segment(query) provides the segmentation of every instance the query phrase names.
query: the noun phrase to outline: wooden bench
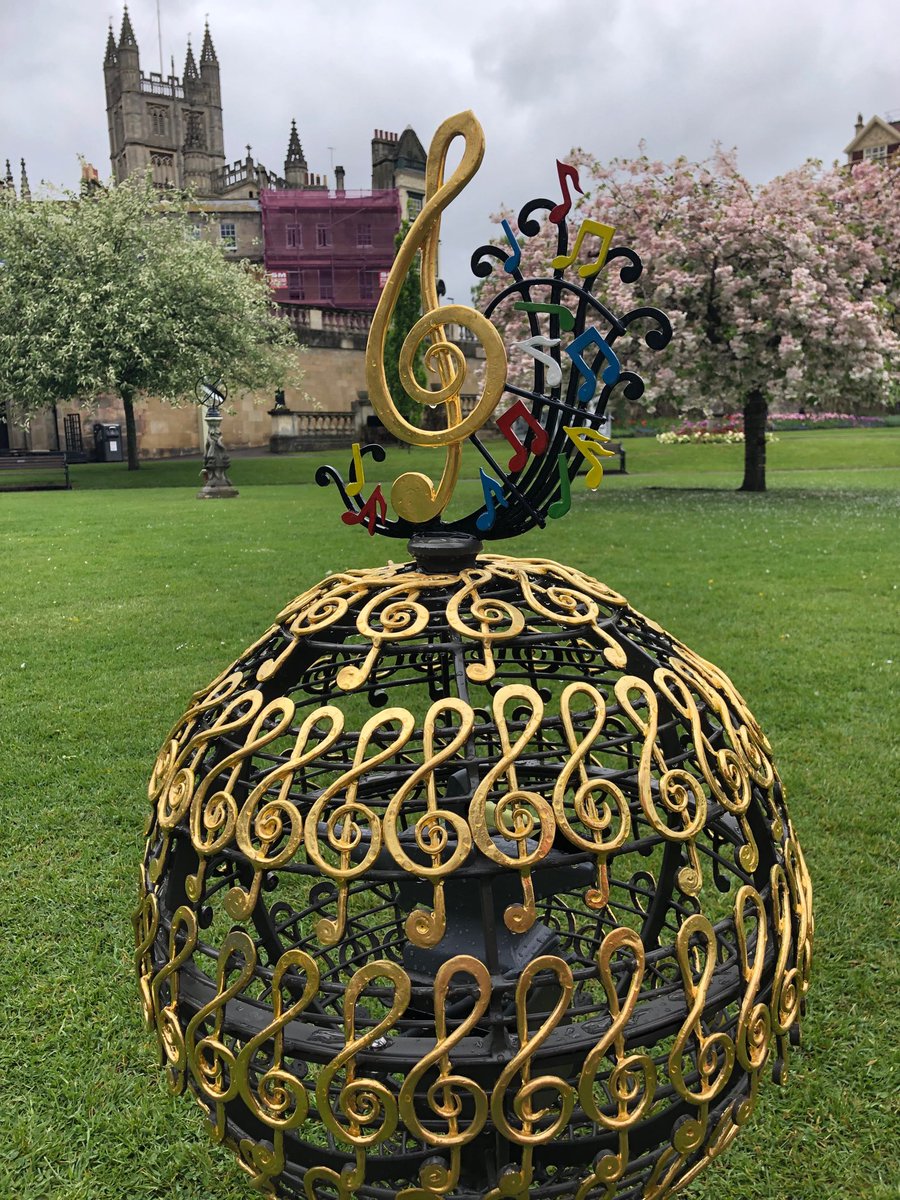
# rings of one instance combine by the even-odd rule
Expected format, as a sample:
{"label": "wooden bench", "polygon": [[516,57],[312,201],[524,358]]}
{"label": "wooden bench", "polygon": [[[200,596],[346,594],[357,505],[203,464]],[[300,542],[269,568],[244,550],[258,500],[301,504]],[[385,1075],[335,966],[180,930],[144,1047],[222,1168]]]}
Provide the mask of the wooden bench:
{"label": "wooden bench", "polygon": [[[617,457],[619,463],[614,467],[604,455],[602,459],[604,474],[627,474],[626,463],[626,451],[620,443],[613,441],[603,442],[603,447]],[[592,463],[584,461],[579,469],[578,475],[586,475],[591,468]]]}
{"label": "wooden bench", "polygon": [[66,455],[61,452],[38,452],[2,451],[0,455],[0,491],[19,491],[61,489],[70,489],[71,485]]}

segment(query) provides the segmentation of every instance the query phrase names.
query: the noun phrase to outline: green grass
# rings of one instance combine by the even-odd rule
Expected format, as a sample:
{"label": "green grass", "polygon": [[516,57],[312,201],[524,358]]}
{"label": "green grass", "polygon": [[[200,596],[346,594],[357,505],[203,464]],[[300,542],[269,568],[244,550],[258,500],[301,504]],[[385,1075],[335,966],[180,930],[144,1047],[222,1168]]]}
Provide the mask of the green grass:
{"label": "green grass", "polygon": [[[154,463],[131,475],[117,465],[75,467],[73,492],[0,495],[2,639],[0,643],[0,1011],[0,1196],[26,1200],[248,1200],[252,1193],[227,1153],[211,1146],[195,1106],[168,1097],[139,1015],[132,973],[130,915],[142,845],[147,776],[158,746],[190,695],[257,636],[286,601],[330,570],[401,558],[405,549],[342,525],[335,492],[311,486],[317,459],[235,459],[232,476],[242,495],[229,503],[197,503],[197,462]],[[817,929],[811,1008],[786,1089],[765,1085],[756,1117],[731,1150],[686,1192],[696,1200],[883,1200],[897,1196],[898,1088],[897,800],[898,516],[900,505],[900,430],[786,433],[770,450],[770,492],[757,496],[738,495],[740,448],[659,445],[648,438],[627,441],[630,475],[608,477],[594,496],[578,488],[571,516],[508,547],[511,553],[551,556],[597,575],[730,674],[770,735],[814,881]],[[390,462],[422,469],[425,455],[393,451]],[[474,464],[467,460],[463,501],[477,501]]]}

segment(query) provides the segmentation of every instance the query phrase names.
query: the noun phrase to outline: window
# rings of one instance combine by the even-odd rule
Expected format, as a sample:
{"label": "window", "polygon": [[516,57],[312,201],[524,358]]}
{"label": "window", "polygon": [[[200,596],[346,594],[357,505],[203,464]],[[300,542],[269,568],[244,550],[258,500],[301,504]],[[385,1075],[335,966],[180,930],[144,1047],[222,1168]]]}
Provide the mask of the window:
{"label": "window", "polygon": [[286,246],[289,248],[297,248],[302,247],[303,243],[302,238],[302,227],[298,224],[286,225],[285,231],[286,239]]}
{"label": "window", "polygon": [[219,227],[220,241],[224,249],[229,250],[236,250],[236,228],[234,222],[221,222]]}
{"label": "window", "polygon": [[153,183],[156,187],[165,188],[172,187],[174,183],[173,156],[170,154],[152,153],[150,157]]}
{"label": "window", "polygon": [[361,222],[357,224],[357,247],[372,247],[372,227],[370,222]]}
{"label": "window", "polygon": [[185,113],[185,147],[202,149],[207,147],[204,113],[202,111],[190,110]]}
{"label": "window", "polygon": [[168,111],[165,107],[157,106],[149,106],[148,111],[150,119],[151,131],[153,135],[165,136],[168,132]]}
{"label": "window", "polygon": [[408,202],[407,206],[409,219],[414,219],[422,210],[424,197],[423,194],[410,192],[408,195]]}
{"label": "window", "polygon": [[328,225],[322,224],[318,224],[316,228],[316,244],[319,248],[332,246],[331,229]]}
{"label": "window", "polygon": [[887,144],[869,147],[863,149],[863,156],[864,160],[883,160],[887,158]]}
{"label": "window", "polygon": [[331,269],[319,269],[319,293],[320,299],[327,300],[333,300],[334,296],[334,288],[333,273]]}
{"label": "window", "polygon": [[300,300],[304,299],[304,295],[302,283],[302,276],[301,272],[287,272],[287,279],[288,295],[290,300]]}
{"label": "window", "polygon": [[359,294],[361,299],[374,299],[376,296],[376,289],[378,281],[378,272],[366,270],[359,270]]}

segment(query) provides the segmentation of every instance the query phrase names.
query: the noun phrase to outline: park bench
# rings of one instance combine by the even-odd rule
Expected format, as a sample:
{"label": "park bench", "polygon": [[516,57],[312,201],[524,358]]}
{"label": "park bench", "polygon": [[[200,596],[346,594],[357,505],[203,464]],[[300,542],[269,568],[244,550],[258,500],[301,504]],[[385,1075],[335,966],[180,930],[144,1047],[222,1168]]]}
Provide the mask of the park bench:
{"label": "park bench", "polygon": [[[608,458],[603,457],[602,461],[604,474],[627,474],[626,463],[626,451],[620,443],[613,441],[608,441],[603,444],[603,448],[609,451],[618,458],[618,465],[609,464]],[[589,461],[584,461],[578,471],[580,476],[588,473],[592,465]]]}
{"label": "park bench", "polygon": [[613,469],[605,464],[607,460],[604,460],[604,473],[627,474],[626,465],[626,451],[620,443],[613,441],[609,441],[604,444],[604,448],[618,457],[618,466]]}
{"label": "park bench", "polygon": [[61,452],[49,452],[1,451],[0,456],[0,491],[21,491],[71,488],[68,465],[66,455]]}

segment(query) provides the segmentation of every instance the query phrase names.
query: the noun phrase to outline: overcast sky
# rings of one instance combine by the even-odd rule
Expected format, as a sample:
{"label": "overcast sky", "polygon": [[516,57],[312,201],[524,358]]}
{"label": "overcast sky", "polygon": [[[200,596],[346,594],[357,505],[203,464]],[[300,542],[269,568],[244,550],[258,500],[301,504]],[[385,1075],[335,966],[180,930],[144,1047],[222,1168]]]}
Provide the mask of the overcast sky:
{"label": "overcast sky", "polygon": [[[296,117],[309,169],[332,176],[332,164],[344,164],[348,189],[370,186],[370,140],[375,127],[399,132],[410,123],[427,149],[433,130],[447,115],[471,106],[484,126],[488,148],[480,173],[444,219],[441,272],[457,302],[469,300],[468,253],[491,234],[488,216],[505,203],[516,208],[535,195],[555,193],[555,160],[578,144],[601,158],[635,154],[642,139],[653,158],[704,157],[716,140],[738,148],[741,167],[754,181],[764,181],[811,157],[841,161],[857,118],[900,109],[900,4],[895,0],[549,0],[458,0],[446,5],[423,0],[159,0],[165,73],[173,56],[180,76],[189,34],[198,53],[206,12],[221,66],[226,155],[243,158],[248,141],[256,158],[281,173],[291,118]],[[33,188],[41,179],[71,187],[77,183],[79,153],[110,173],[102,65],[110,15],[118,38],[122,9],[92,0],[0,0],[0,160],[25,158]],[[129,7],[145,72],[160,69],[156,0],[132,0]]]}

